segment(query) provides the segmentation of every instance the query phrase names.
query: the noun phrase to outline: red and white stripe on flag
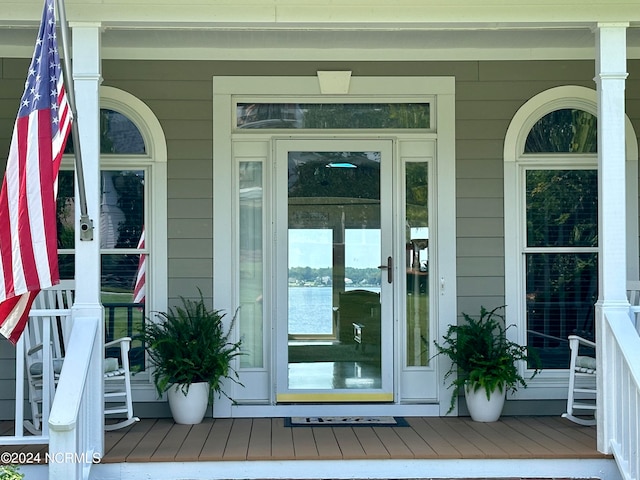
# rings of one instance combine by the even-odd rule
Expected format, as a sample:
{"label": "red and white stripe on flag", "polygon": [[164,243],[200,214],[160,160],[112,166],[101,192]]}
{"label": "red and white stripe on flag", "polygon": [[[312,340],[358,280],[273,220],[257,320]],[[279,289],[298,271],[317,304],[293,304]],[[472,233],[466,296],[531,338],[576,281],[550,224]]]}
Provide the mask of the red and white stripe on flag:
{"label": "red and white stripe on flag", "polygon": [[[145,303],[146,291],[146,262],[147,256],[145,253],[141,253],[139,259],[139,263],[135,282],[133,298],[133,303]],[[145,249],[145,234],[143,228],[137,248],[140,249]]]}
{"label": "red and white stripe on flag", "polygon": [[46,0],[32,60],[27,75],[25,86],[13,132],[0,198],[0,303],[0,333],[15,344],[24,330],[33,301],[41,289],[49,287],[59,282],[57,254],[56,203],[57,177],[67,138],[71,128],[71,113],[65,91],[57,44],[54,0]]}

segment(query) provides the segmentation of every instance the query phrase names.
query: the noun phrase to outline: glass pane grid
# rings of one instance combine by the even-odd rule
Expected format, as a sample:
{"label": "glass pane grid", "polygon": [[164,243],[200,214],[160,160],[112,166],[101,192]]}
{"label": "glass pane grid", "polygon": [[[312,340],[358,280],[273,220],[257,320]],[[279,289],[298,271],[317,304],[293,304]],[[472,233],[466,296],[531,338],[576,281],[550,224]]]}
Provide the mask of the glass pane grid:
{"label": "glass pane grid", "polygon": [[597,170],[532,170],[526,170],[526,238],[528,247],[597,247],[598,221]]}
{"label": "glass pane grid", "polygon": [[543,368],[568,368],[569,355],[568,336],[574,334],[593,340],[595,336],[595,326],[594,321],[595,309],[594,305],[598,296],[597,253],[565,253],[561,254],[549,253],[547,254],[529,254],[525,256],[526,266],[527,344],[537,349],[543,363]]}

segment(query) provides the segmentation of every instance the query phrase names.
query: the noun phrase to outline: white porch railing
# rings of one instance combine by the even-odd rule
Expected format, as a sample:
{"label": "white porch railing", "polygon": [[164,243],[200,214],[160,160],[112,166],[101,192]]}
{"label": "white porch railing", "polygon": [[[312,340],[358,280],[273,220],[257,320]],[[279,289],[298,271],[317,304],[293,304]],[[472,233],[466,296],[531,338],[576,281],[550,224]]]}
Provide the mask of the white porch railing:
{"label": "white porch railing", "polygon": [[604,439],[614,456],[621,474],[625,480],[638,480],[640,476],[640,457],[639,453],[640,443],[640,338],[628,316],[621,312],[612,312],[604,314],[603,340],[604,391],[600,398],[604,399],[603,413],[598,428],[604,428]]}
{"label": "white porch railing", "polygon": [[102,380],[102,340],[99,330],[101,322],[98,318],[75,318],[65,357],[65,361],[57,388],[49,420],[50,435],[49,450],[49,480],[73,480],[88,479],[92,465],[100,461],[103,451],[103,443]]}

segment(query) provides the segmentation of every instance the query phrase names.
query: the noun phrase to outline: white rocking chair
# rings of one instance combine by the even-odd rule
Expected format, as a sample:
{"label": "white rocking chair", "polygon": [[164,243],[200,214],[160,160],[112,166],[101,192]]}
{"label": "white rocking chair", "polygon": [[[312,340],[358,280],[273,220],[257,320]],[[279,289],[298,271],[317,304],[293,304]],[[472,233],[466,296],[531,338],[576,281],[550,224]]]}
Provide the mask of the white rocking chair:
{"label": "white rocking chair", "polygon": [[[582,425],[596,425],[595,415],[596,405],[595,399],[596,395],[596,364],[595,353],[596,343],[575,335],[568,336],[571,354],[569,384],[567,404],[567,412],[561,416]],[[630,305],[630,317],[634,323],[636,330],[640,331],[640,281],[627,281],[627,294]]]}
{"label": "white rocking chair", "polygon": [[120,358],[116,358],[108,357],[104,359],[104,394],[105,402],[104,411],[106,419],[114,420],[105,424],[105,430],[110,431],[125,427],[139,421],[139,418],[133,415],[133,408],[130,375],[129,356],[130,346],[132,339],[129,337],[123,337],[109,342],[105,343],[105,349],[110,347],[119,346]]}
{"label": "white rocking chair", "polygon": [[[56,290],[44,290],[36,297],[31,314],[23,333],[25,361],[29,403],[31,408],[31,420],[24,420],[24,428],[33,435],[40,435],[42,431],[42,424],[47,422],[57,383],[62,368],[64,355],[61,338],[63,332],[70,324],[72,297],[71,290],[60,288]],[[43,346],[48,343],[49,349]]]}
{"label": "white rocking chair", "polygon": [[[595,425],[596,421],[595,417],[596,405],[595,399],[596,393],[596,364],[595,351],[596,343],[575,335],[568,336],[571,355],[568,394],[567,403],[567,412],[561,416],[581,425]],[[585,349],[591,349],[587,354],[583,353]]]}
{"label": "white rocking chair", "polygon": [[[52,403],[58,378],[62,367],[64,356],[64,339],[69,337],[71,326],[70,316],[73,299],[73,282],[62,282],[58,285],[42,291],[34,303],[34,311],[55,310],[55,315],[32,315],[25,330],[25,352],[29,393],[32,415],[32,421],[25,421],[25,429],[36,436],[42,432],[42,422],[47,420],[43,410],[43,371],[48,370],[50,375],[48,406]],[[105,425],[105,430],[109,431],[128,426],[140,420],[133,413],[129,361],[130,337],[124,337],[105,343],[105,349],[119,347],[118,358],[110,357],[104,358],[104,380],[105,416],[108,421]],[[45,328],[50,328],[51,356],[48,369],[43,368],[43,333]]]}

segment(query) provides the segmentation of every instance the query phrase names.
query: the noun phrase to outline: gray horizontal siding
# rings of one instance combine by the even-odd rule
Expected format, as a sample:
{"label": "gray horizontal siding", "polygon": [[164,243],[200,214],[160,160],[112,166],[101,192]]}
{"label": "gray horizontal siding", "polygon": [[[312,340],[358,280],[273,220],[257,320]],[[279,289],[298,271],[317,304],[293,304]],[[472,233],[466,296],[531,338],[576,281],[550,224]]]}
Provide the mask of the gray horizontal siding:
{"label": "gray horizontal siding", "polygon": [[[104,85],[120,88],[138,97],[148,105],[159,119],[167,139],[168,159],[168,216],[169,304],[175,304],[178,296],[193,296],[199,286],[207,296],[212,290],[213,241],[212,222],[215,207],[212,201],[213,142],[212,121],[212,76],[218,75],[315,75],[317,70],[351,70],[354,76],[413,75],[443,75],[456,77],[456,138],[458,285],[458,312],[476,313],[480,305],[490,307],[504,303],[503,187],[503,151],[506,129],[517,110],[531,97],[549,88],[570,84],[594,88],[593,78],[595,69],[594,61],[339,62],[335,62],[133,61],[104,60],[103,65]],[[0,168],[4,162],[28,63],[27,59],[0,59]],[[627,112],[636,130],[640,133],[640,61],[630,59],[628,63]],[[5,369],[0,369],[0,392],[11,387]]]}

